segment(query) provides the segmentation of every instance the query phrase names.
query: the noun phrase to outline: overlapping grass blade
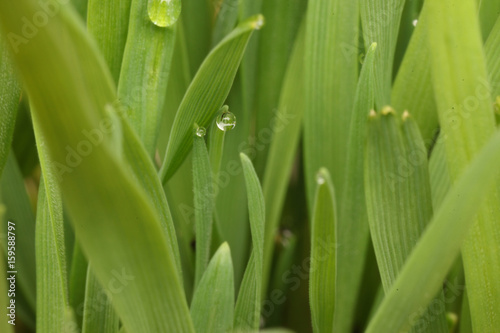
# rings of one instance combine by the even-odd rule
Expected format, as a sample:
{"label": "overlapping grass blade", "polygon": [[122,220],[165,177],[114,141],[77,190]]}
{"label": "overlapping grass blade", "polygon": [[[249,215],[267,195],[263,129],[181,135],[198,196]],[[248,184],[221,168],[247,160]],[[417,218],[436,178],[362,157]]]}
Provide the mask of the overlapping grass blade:
{"label": "overlapping grass blade", "polygon": [[239,0],[222,0],[219,8],[217,9],[218,11],[212,34],[212,47],[215,47],[226,35],[230,33],[235,26],[238,20],[238,14]]}
{"label": "overlapping grass blade", "polygon": [[[474,1],[470,0],[458,2],[446,0],[429,2],[429,18],[428,31],[433,31],[428,35],[431,58],[433,84],[436,97],[441,128],[452,183],[456,181],[469,163],[494,132],[495,125],[485,61]],[[500,317],[495,314],[500,307],[500,284],[496,277],[500,275],[500,225],[496,222],[500,220],[499,192],[496,188],[490,192],[486,201],[478,215],[472,230],[462,249],[473,327],[475,331],[482,332],[495,331],[500,325]],[[443,12],[454,19],[442,19]],[[456,45],[460,45],[461,52],[456,52]]]}
{"label": "overlapping grass blade", "polygon": [[[113,294],[113,303],[129,332],[158,332],[162,331],[193,332],[192,324],[173,255],[162,232],[158,214],[129,170],[124,167],[120,152],[119,123],[104,107],[116,100],[111,78],[105,69],[104,61],[97,55],[82,26],[70,10],[62,6],[58,15],[28,43],[14,49],[14,59],[18,67],[39,120],[52,159],[61,177],[61,188],[80,242],[93,265],[97,278],[105,286],[118,275],[123,278],[124,287],[121,293]],[[0,4],[0,24],[4,35],[10,33],[22,35],[20,17],[31,17],[42,8],[32,0],[20,2],[4,2]],[[87,134],[92,130],[100,130],[104,138],[100,144],[92,144],[92,140]],[[73,62],[74,54],[79,54],[82,61],[78,63]],[[113,196],[107,194],[106,189],[114,189]],[[31,57],[34,53],[45,56]],[[43,50],[51,49],[50,54]]]}
{"label": "overlapping grass blade", "polygon": [[[96,41],[105,59],[109,69],[116,84],[118,84],[124,51],[127,38],[130,14],[131,0],[116,1],[112,0],[88,0],[87,21],[87,29]],[[147,6],[143,2],[143,7]]]}
{"label": "overlapping grass blade", "polygon": [[420,313],[420,309],[427,306],[431,302],[432,298],[442,287],[442,283],[459,252],[461,244],[470,232],[475,222],[474,218],[486,202],[485,198],[491,193],[490,189],[494,187],[495,181],[498,177],[498,165],[500,161],[500,132],[497,132],[466,169],[447,195],[441,206],[437,211],[428,227],[411,254],[367,329],[366,333],[391,332],[396,332],[408,330],[412,319]]}
{"label": "overlapping grass blade", "polygon": [[210,162],[211,167],[214,177],[216,177],[220,170],[223,154],[224,146],[224,142],[226,131],[220,130],[218,127],[217,122],[220,116],[224,113],[229,111],[229,107],[225,104],[219,111],[214,118],[209,128],[208,143]]}
{"label": "overlapping grass blade", "polygon": [[226,98],[230,89],[247,43],[254,29],[260,28],[263,23],[263,17],[258,15],[247,20],[239,25],[207,56],[193,80],[185,95],[174,120],[163,165],[160,174],[163,182],[167,182],[185,159],[191,148],[193,138],[192,133],[193,123],[206,127]]}
{"label": "overlapping grass blade", "polygon": [[495,23],[498,19],[500,12],[500,2],[493,0],[480,0],[479,3],[479,19],[481,31],[484,40],[486,40],[490,34]]}
{"label": "overlapping grass blade", "polygon": [[363,64],[354,99],[354,105],[348,138],[348,149],[345,175],[341,204],[339,208],[339,217],[337,231],[338,236],[342,243],[350,246],[340,246],[337,251],[337,281],[335,321],[336,329],[342,332],[349,331],[354,317],[357,296],[362,277],[369,232],[365,203],[364,184],[364,148],[366,140],[367,122],[369,111],[374,108],[374,72],[373,68],[376,44],[372,44],[369,48]]}
{"label": "overlapping grass blade", "polygon": [[234,324],[235,330],[243,332],[258,330],[260,322],[260,316],[262,285],[262,274],[264,242],[265,214],[265,204],[261,186],[258,177],[250,160],[245,154],[241,153],[240,156],[243,168],[246,186],[248,201],[248,207],[252,237],[252,242],[253,248],[243,279],[236,304]]}
{"label": "overlapping grass blade", "polygon": [[0,40],[0,122],[0,176],[1,176],[11,148],[12,139],[18,107],[21,95],[21,91],[20,86],[14,74],[14,72],[8,52],[3,40]]}
{"label": "overlapping grass blade", "polygon": [[123,58],[118,87],[118,97],[122,106],[125,107],[132,126],[139,136],[151,158],[154,156],[161,117],[165,101],[166,91],[176,35],[175,26],[163,28],[155,25],[152,21],[148,20],[148,7],[143,0],[132,0],[130,11],[129,28]]}
{"label": "overlapping grass blade", "polygon": [[74,309],[75,321],[80,329],[82,328],[85,299],[85,292],[88,263],[78,242],[75,242],[72,255],[71,266],[69,273],[68,293],[70,306]]}
{"label": "overlapping grass blade", "polygon": [[446,159],[446,155],[444,143],[442,140],[438,140],[438,141],[432,152],[431,157],[429,161],[429,171],[431,186],[432,198],[434,211],[440,206],[446,195],[451,187],[451,181],[447,163]]}
{"label": "overlapping grass blade", "polygon": [[193,149],[193,186],[194,196],[196,247],[195,284],[195,288],[199,283],[207,267],[210,256],[210,249],[212,233],[214,198],[214,188],[212,174],[208,152],[205,143],[204,138],[193,133],[194,138]]}
{"label": "overlapping grass blade", "polygon": [[378,43],[379,49],[375,58],[375,81],[376,87],[375,102],[378,109],[390,104],[392,81],[392,75],[393,63],[401,17],[406,0],[368,0],[360,2],[361,20],[363,28],[363,36],[367,50],[372,43]]}
{"label": "overlapping grass blade", "polygon": [[200,333],[204,332],[208,333],[231,332],[232,330],[234,311],[234,274],[230,251],[229,247],[227,243],[223,243],[213,257],[195,292],[191,306],[191,314],[196,332]]}
{"label": "overlapping grass blade", "polygon": [[115,313],[108,295],[105,289],[100,285],[91,269],[91,265],[88,266],[85,293],[85,299],[83,320],[82,329],[82,333],[92,333],[96,332],[109,333],[117,333],[119,326],[119,319]]}
{"label": "overlapping grass blade", "polygon": [[333,332],[333,326],[335,302],[336,276],[336,253],[335,248],[327,245],[336,243],[337,214],[334,189],[327,169],[322,169],[318,172],[317,179],[317,188],[312,220],[311,261],[309,295],[312,317],[312,321],[314,332]]}
{"label": "overlapping grass blade", "polygon": [[263,180],[263,190],[266,206],[266,218],[264,251],[263,290],[265,295],[267,282],[269,278],[273,251],[273,239],[277,231],[280,217],[282,211],[289,179],[299,142],[305,104],[305,97],[303,92],[304,84],[302,79],[304,72],[305,24],[303,24],[298,35],[283,83],[279,106],[273,128],[273,140],[270,146],[268,158]]}
{"label": "overlapping grass blade", "polygon": [[212,32],[212,20],[218,1],[182,0],[182,8],[181,15],[184,26],[185,38],[187,49],[188,64],[190,65],[190,73],[196,73],[210,50],[210,44]]}
{"label": "overlapping grass blade", "polygon": [[500,95],[500,60],[498,56],[500,49],[500,16],[499,16],[489,35],[484,47],[487,67],[491,91],[491,95],[494,99]]}

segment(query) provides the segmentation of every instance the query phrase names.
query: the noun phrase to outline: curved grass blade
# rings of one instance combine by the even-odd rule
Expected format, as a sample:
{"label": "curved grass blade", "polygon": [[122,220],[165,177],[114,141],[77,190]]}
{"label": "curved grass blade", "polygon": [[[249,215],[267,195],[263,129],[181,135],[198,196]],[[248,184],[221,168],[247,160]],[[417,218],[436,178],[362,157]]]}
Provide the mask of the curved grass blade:
{"label": "curved grass blade", "polygon": [[9,55],[5,44],[2,38],[0,41],[0,176],[1,176],[11,148],[17,112],[18,107],[21,95],[21,88],[15,76]]}
{"label": "curved grass blade", "polygon": [[214,255],[197,288],[194,294],[191,306],[191,314],[196,332],[201,333],[205,333],[232,332],[234,309],[234,285],[233,268],[230,251],[229,247],[227,243],[223,243]]}
{"label": "curved grass blade", "polygon": [[[432,80],[438,107],[438,112],[452,183],[458,180],[469,163],[486,143],[495,131],[495,123],[485,62],[474,0],[457,2],[450,0],[432,1],[428,3],[429,17],[428,31],[433,31],[428,35],[432,69]],[[500,316],[496,315],[500,305],[500,283],[497,278],[500,274],[500,224],[500,200],[496,187],[488,196],[478,215],[472,230],[462,249],[465,273],[468,288],[472,322],[474,331],[482,332],[495,331],[500,325]],[[442,20],[442,14],[445,10],[454,20]],[[456,45],[460,45],[462,52],[455,52]]]}
{"label": "curved grass blade", "polygon": [[294,159],[299,144],[304,110],[305,110],[305,97],[303,92],[304,84],[302,79],[304,74],[305,30],[305,23],[303,23],[298,34],[290,61],[285,76],[278,109],[273,128],[273,140],[270,145],[268,158],[263,180],[263,190],[266,206],[266,217],[263,274],[263,294],[265,295],[270,274],[274,243],[273,239],[277,231],[290,175],[292,171]]}
{"label": "curved grass blade", "polygon": [[253,249],[246,269],[238,296],[236,304],[234,323],[235,330],[239,332],[246,332],[258,330],[260,323],[260,317],[262,286],[263,253],[264,245],[265,209],[264,199],[261,186],[258,177],[250,160],[245,154],[241,153],[240,156],[243,168],[246,186],[248,201],[248,205]]}
{"label": "curved grass blade", "polygon": [[432,298],[442,287],[442,283],[460,251],[460,246],[466,237],[470,234],[472,226],[475,222],[475,216],[486,203],[485,198],[491,193],[489,189],[493,188],[498,176],[498,166],[500,162],[500,132],[497,132],[465,170],[447,195],[441,206],[437,211],[425,232],[412,252],[368,327],[366,333],[391,332],[398,332],[407,330],[411,323],[411,319],[420,312],[420,308],[425,307],[431,302]]}
{"label": "curved grass blade", "polygon": [[333,332],[334,310],[335,306],[336,272],[336,251],[331,250],[336,248],[326,244],[336,244],[337,212],[335,198],[335,194],[329,173],[326,169],[320,169],[317,178],[318,183],[312,221],[311,258],[309,297],[312,316],[312,320],[314,332]]}
{"label": "curved grass blade", "polygon": [[119,324],[119,319],[115,313],[108,295],[104,289],[100,285],[91,269],[91,265],[88,266],[85,293],[85,299],[83,320],[82,329],[82,333],[93,333],[97,332],[104,333],[114,333],[118,332]]}
{"label": "curved grass blade", "polygon": [[193,153],[193,183],[195,215],[196,241],[195,288],[199,283],[207,267],[210,256],[210,249],[212,233],[214,198],[212,172],[208,152],[205,143],[204,138],[194,134]]}
{"label": "curved grass blade", "polygon": [[[131,124],[143,143],[149,155],[153,158],[155,152],[159,128],[158,124],[161,120],[161,113],[164,106],[167,86],[176,35],[174,27],[163,28],[157,26],[150,21],[146,20],[148,8],[142,0],[132,0],[127,39],[124,51],[118,87],[118,95],[121,105],[125,107]],[[150,0],[156,3],[161,2],[156,0]],[[171,0],[176,2],[181,0]]]}
{"label": "curved grass blade", "polygon": [[[186,300],[175,264],[174,256],[162,232],[159,215],[129,170],[124,167],[116,137],[119,133],[119,122],[109,113],[105,113],[106,106],[116,100],[111,78],[105,68],[104,61],[99,57],[73,12],[62,6],[58,15],[28,43],[14,49],[14,57],[39,120],[53,163],[67,172],[61,174],[61,189],[73,221],[78,239],[92,264],[97,277],[103,286],[108,286],[118,275],[125,279],[122,292],[113,294],[113,302],[116,310],[129,332],[160,332],[164,331],[187,332],[193,331]],[[31,17],[42,8],[32,0],[19,2],[1,2],[0,7],[0,25],[4,34],[22,35],[21,16]],[[93,145],[89,135],[90,130],[101,130],[103,138],[100,144]],[[74,54],[81,55],[82,62],[74,63]],[[114,189],[114,196],[109,196],[105,191],[110,188]],[[34,53],[47,56],[32,57]],[[77,153],[68,154],[68,148]]]}
{"label": "curved grass blade", "polygon": [[228,95],[246,46],[253,30],[261,28],[263,21],[263,16],[257,15],[238,25],[206,58],[190,85],[182,101],[173,123],[164,162],[160,171],[161,178],[165,184],[180,166],[190,151],[193,139],[192,128],[195,123],[203,127],[207,126]]}
{"label": "curved grass blade", "polygon": [[87,21],[87,28],[89,32],[95,39],[107,64],[115,83],[118,84],[124,51],[127,38],[130,14],[131,0],[113,1],[115,0],[88,0]]}

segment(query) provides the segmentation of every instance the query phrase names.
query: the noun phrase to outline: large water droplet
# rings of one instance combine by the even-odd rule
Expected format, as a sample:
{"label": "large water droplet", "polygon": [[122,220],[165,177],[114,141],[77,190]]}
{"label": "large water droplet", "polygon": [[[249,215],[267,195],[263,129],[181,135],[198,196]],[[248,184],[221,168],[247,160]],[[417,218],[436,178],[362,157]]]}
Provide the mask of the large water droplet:
{"label": "large water droplet", "polygon": [[256,19],[253,23],[253,25],[256,30],[260,30],[264,25],[265,21],[264,20],[264,16],[260,15],[258,15]]}
{"label": "large water droplet", "polygon": [[151,21],[156,25],[160,27],[167,27],[171,26],[176,23],[179,17],[181,10],[181,0],[148,0],[148,14]]}
{"label": "large water droplet", "polygon": [[224,111],[218,118],[216,122],[219,129],[223,131],[227,131],[233,129],[236,125],[236,116],[232,113],[229,111]]}
{"label": "large water droplet", "polygon": [[204,137],[206,134],[206,129],[203,127],[199,127],[195,130],[195,134],[199,137]]}
{"label": "large water droplet", "polygon": [[415,26],[416,27],[418,23],[418,19],[416,19],[412,21],[413,26]]}

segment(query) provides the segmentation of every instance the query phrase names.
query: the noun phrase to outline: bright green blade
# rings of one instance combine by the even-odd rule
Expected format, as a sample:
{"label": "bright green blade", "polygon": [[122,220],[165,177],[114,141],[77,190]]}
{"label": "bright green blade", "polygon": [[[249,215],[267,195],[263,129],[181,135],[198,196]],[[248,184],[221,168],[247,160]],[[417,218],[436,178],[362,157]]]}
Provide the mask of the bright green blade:
{"label": "bright green blade", "polygon": [[174,120],[163,165],[160,174],[164,183],[168,181],[182,163],[191,149],[192,141],[192,128],[195,123],[205,128],[218,110],[219,110],[227,96],[231,87],[244,51],[253,30],[261,28],[263,21],[263,17],[258,15],[242,23],[229,34],[206,58],[193,80],[185,95]]}
{"label": "bright green blade", "polygon": [[[398,332],[407,330],[422,308],[426,307],[431,301],[434,295],[442,288],[444,279],[453,263],[459,253],[461,244],[471,232],[471,227],[476,223],[474,218],[486,202],[485,199],[496,182],[500,160],[500,131],[490,139],[488,143],[466,169],[450,191],[407,261],[367,329],[366,333],[391,332]],[[495,332],[494,329],[481,332]]]}
{"label": "bright green blade", "polygon": [[369,0],[360,2],[361,18],[363,29],[363,38],[367,49],[374,42],[379,45],[379,50],[375,58],[375,82],[376,87],[375,102],[378,109],[390,104],[392,81],[392,75],[393,63],[402,12],[405,4],[405,0]]}
{"label": "bright green blade", "polygon": [[314,332],[333,332],[333,326],[335,302],[336,264],[336,249],[328,244],[336,244],[337,213],[335,199],[335,194],[329,173],[326,169],[322,169],[318,172],[317,179],[317,188],[312,220],[311,261],[309,295],[313,324]]}
{"label": "bright green blade", "polygon": [[15,124],[17,112],[21,95],[21,88],[15,76],[8,51],[2,38],[0,42],[0,125],[0,177],[1,175],[10,151]]}
{"label": "bright green blade", "polygon": [[[105,286],[121,278],[122,292],[113,294],[113,302],[116,310],[129,332],[160,332],[164,331],[187,332],[193,331],[188,309],[175,263],[174,255],[163,234],[159,216],[121,157],[119,121],[110,110],[109,104],[116,100],[111,78],[105,68],[104,61],[98,57],[84,30],[71,11],[62,6],[58,15],[28,43],[21,46],[13,56],[22,76],[50,152],[60,176],[62,193],[73,221],[78,239],[88,257],[92,262],[98,280]],[[20,2],[5,2],[0,5],[1,28],[5,34],[22,34],[21,16],[31,17],[42,9],[32,0]],[[93,130],[100,131],[103,138],[101,144],[93,144],[89,132]],[[82,62],[74,63],[74,54],[79,54]],[[109,189],[114,189],[114,196],[109,196]],[[36,57],[32,54],[46,55]]]}
{"label": "bright green blade", "polygon": [[[198,128],[195,135],[193,132],[194,139],[193,148],[193,182],[195,218],[196,249],[195,280],[195,288],[201,280],[209,262],[210,254],[210,248],[212,233],[214,198],[214,188],[212,174],[208,152],[204,141],[205,129],[203,128]],[[203,129],[203,135],[199,132]]]}
{"label": "bright green blade", "polygon": [[270,274],[274,245],[273,241],[277,231],[290,175],[292,171],[294,160],[299,143],[305,103],[303,88],[303,79],[305,36],[305,24],[302,24],[301,30],[298,35],[284,81],[280,102],[273,128],[273,140],[270,146],[268,158],[263,181],[263,189],[266,205],[266,220],[264,252],[263,291],[265,295]]}
{"label": "bright green blade", "polygon": [[246,186],[248,201],[248,207],[252,237],[252,241],[253,249],[246,269],[238,296],[236,304],[234,323],[235,330],[239,332],[247,332],[259,329],[260,317],[262,285],[262,274],[264,242],[265,214],[265,207],[264,198],[259,180],[254,168],[250,160],[245,154],[241,153],[240,156],[242,163]]}
{"label": "bright green blade", "polygon": [[[176,34],[174,27],[162,28],[145,19],[148,9],[142,0],[132,0],[130,11],[129,28],[123,58],[118,87],[118,97],[121,105],[126,111],[132,126],[141,139],[149,155],[153,158],[155,152],[161,117],[164,106],[167,86]],[[159,0],[149,0],[149,4],[154,3],[162,3],[158,6],[170,6],[172,2],[180,4],[180,0],[163,1]]]}
{"label": "bright green blade", "polygon": [[[471,0],[457,2],[450,0],[429,2],[428,40],[431,57],[433,85],[437,102],[441,129],[452,183],[456,182],[470,162],[494,133],[495,126],[485,61],[475,3]],[[500,318],[497,314],[500,304],[500,283],[497,278],[500,274],[500,223],[500,205],[498,189],[490,191],[486,201],[478,215],[472,230],[462,249],[472,321],[474,330],[480,332],[495,331],[500,325]],[[456,52],[456,45],[460,45],[461,52]],[[442,15],[443,11],[447,13],[446,20]]]}
{"label": "bright green blade", "polygon": [[87,14],[87,28],[89,32],[93,37],[97,43],[101,52],[105,59],[115,83],[117,84],[120,76],[120,72],[122,64],[123,55],[127,38],[130,14],[131,0],[113,1],[115,0],[89,0]]}
{"label": "bright green blade", "polygon": [[342,193],[347,153],[347,140],[358,74],[358,57],[348,56],[345,52],[346,45],[358,44],[359,7],[357,1],[345,0],[326,1],[312,0],[308,3],[307,18],[304,78],[305,84],[306,107],[304,118],[304,164],[307,190],[308,208],[310,212],[313,204],[316,172],[322,167],[329,169],[335,188]]}
{"label": "bright green blade", "polygon": [[191,314],[196,332],[201,333],[205,333],[232,332],[234,311],[234,274],[230,251],[228,244],[224,243],[220,247],[211,260],[209,265],[194,294],[191,306]]}
{"label": "bright green blade", "polygon": [[[83,318],[82,333],[92,333],[96,332],[105,333],[114,333],[118,332],[119,320],[113,308],[106,289],[102,288],[92,271],[90,264],[88,268],[85,295],[84,313]],[[110,284],[109,289],[113,288]]]}
{"label": "bright green blade", "polygon": [[347,246],[340,246],[337,251],[337,280],[335,320],[336,330],[343,332],[349,331],[353,321],[356,303],[362,278],[366,249],[368,245],[369,231],[366,212],[364,188],[364,148],[366,140],[367,122],[369,111],[374,108],[374,88],[373,67],[376,44],[372,44],[369,48],[363,64],[354,99],[354,106],[349,130],[347,164],[344,182],[341,204],[339,208],[339,217],[337,231],[338,236],[342,243],[351,245]]}

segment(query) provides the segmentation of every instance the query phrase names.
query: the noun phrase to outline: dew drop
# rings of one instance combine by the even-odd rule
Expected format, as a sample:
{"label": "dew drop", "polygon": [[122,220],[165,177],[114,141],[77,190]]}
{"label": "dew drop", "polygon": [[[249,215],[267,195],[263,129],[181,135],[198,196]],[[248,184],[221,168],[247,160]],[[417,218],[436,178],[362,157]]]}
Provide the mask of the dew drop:
{"label": "dew drop", "polygon": [[206,134],[206,129],[203,127],[198,127],[195,132],[195,134],[199,137],[204,137]]}
{"label": "dew drop", "polygon": [[326,181],[324,176],[322,172],[321,171],[317,173],[316,177],[316,181],[318,185],[321,185],[325,183],[325,181]]}
{"label": "dew drop", "polygon": [[253,23],[253,25],[254,29],[259,30],[264,26],[264,17],[262,15],[258,15],[256,19]]}
{"label": "dew drop", "polygon": [[232,113],[228,111],[224,111],[218,118],[216,122],[219,129],[223,131],[228,131],[232,129],[236,126],[236,116]]}
{"label": "dew drop", "polygon": [[171,26],[176,23],[179,17],[181,10],[181,0],[148,0],[148,14],[151,21],[156,25],[160,27],[167,27]]}
{"label": "dew drop", "polygon": [[415,26],[416,27],[418,23],[418,19],[416,19],[412,21],[413,26]]}

